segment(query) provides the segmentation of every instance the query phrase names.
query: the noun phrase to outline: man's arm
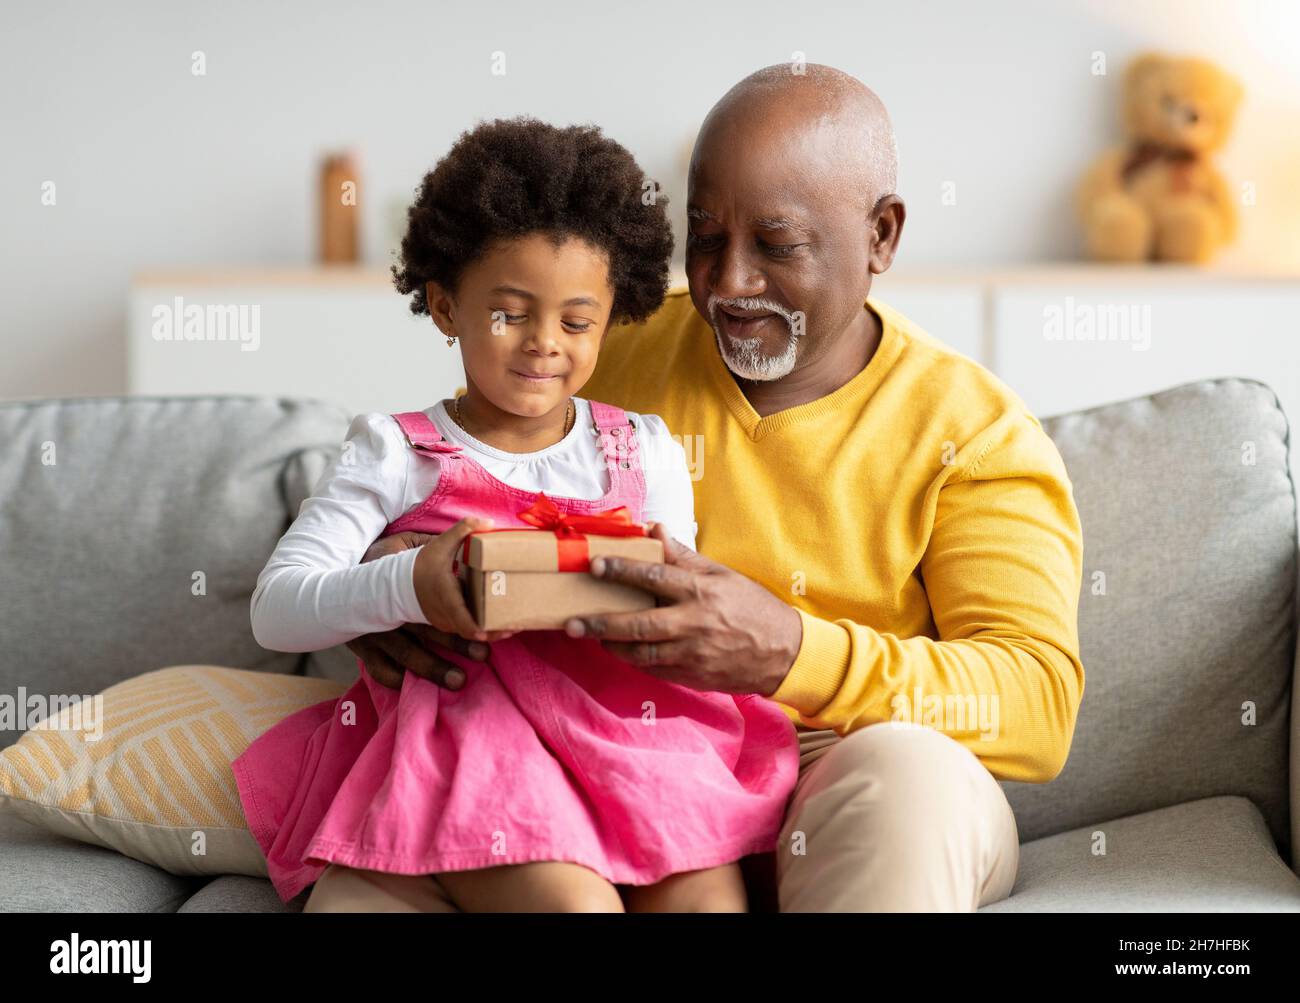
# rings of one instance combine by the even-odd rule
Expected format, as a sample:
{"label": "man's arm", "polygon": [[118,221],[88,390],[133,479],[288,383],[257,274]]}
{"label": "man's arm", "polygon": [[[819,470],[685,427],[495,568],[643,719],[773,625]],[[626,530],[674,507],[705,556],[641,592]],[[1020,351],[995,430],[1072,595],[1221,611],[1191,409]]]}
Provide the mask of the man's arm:
{"label": "man's arm", "polygon": [[770,697],[797,710],[808,724],[845,734],[870,723],[901,719],[934,726],[968,747],[998,779],[1044,782],[1058,775],[1066,760],[1085,683],[1076,628],[1082,571],[1082,532],[1068,477],[1055,446],[1032,417],[1023,411],[1002,416],[972,444],[969,462],[956,467],[940,489],[932,533],[920,569],[939,638],[900,638],[848,620],[825,621],[800,611],[804,633],[800,651],[787,677]]}
{"label": "man's arm", "polygon": [[847,734],[862,727],[901,718],[934,726],[965,744],[997,778],[1042,783],[1059,774],[1068,754],[1084,683],[1077,636],[1077,607],[1082,574],[1082,534],[1069,480],[1055,446],[1031,416],[1021,410],[1002,416],[971,442],[940,478],[931,537],[920,566],[938,637],[901,638],[847,619],[827,621],[796,609],[745,576],[666,540],[666,564],[607,558],[593,559],[591,572],[598,577],[643,588],[661,598],[657,609],[574,619],[566,626],[571,636],[596,636],[613,653],[657,676],[703,690],[760,693],[797,710],[807,724]]}

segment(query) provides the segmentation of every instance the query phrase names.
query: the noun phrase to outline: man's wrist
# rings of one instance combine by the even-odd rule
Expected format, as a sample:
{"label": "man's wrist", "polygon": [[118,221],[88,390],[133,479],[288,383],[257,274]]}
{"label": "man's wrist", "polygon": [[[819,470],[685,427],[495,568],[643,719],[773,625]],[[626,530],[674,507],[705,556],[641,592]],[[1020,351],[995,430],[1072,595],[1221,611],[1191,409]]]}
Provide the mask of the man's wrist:
{"label": "man's wrist", "polygon": [[771,699],[793,708],[806,716],[816,715],[833,699],[844,682],[852,652],[852,645],[849,632],[842,623],[822,619],[795,608],[803,630],[798,653],[791,668]]}
{"label": "man's wrist", "polygon": [[773,656],[772,663],[778,670],[765,689],[763,695],[769,697],[779,689],[793,667],[802,648],[803,634],[803,624],[797,610],[788,604],[782,603],[784,612],[779,621],[779,635],[777,653]]}

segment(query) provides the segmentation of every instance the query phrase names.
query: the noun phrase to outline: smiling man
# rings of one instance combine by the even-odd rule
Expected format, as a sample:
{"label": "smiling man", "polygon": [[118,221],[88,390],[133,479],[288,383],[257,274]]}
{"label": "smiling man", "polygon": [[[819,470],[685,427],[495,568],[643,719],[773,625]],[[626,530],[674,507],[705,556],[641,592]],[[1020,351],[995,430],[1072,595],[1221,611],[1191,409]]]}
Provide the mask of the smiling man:
{"label": "smiling man", "polygon": [[[747,860],[752,895],[774,890],[782,911],[970,911],[1009,895],[1019,863],[1016,822],[996,779],[1049,782],[1066,762],[1084,684],[1076,625],[1083,556],[1079,519],[1060,454],[1021,400],[993,376],[869,296],[873,277],[891,267],[906,214],[896,190],[896,153],[890,118],[876,95],[849,74],[812,64],[801,75],[780,64],[746,77],[717,103],[701,128],[689,170],[687,291],[676,291],[648,322],[611,331],[585,396],[661,417],[697,454],[698,554],[669,541],[667,565],[596,559],[591,573],[646,588],[660,597],[654,610],[570,621],[569,633],[593,637],[645,671],[694,688],[763,695],[785,708],[801,737],[800,777],[776,854]],[[382,636],[353,644],[358,654],[392,668],[395,639]]]}

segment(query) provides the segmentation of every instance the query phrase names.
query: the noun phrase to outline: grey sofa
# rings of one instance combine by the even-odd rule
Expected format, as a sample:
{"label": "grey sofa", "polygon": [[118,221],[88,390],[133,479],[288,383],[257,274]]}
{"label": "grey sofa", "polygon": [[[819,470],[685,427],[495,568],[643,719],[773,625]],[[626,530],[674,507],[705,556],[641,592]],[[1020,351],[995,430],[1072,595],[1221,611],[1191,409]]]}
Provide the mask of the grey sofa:
{"label": "grey sofa", "polygon": [[[1068,763],[1057,779],[1046,785],[1003,783],[1021,827],[1021,864],[1013,895],[983,911],[1300,910],[1300,880],[1290,868],[1292,832],[1300,832],[1300,717],[1296,708],[1297,564],[1296,502],[1287,462],[1288,424],[1271,390],[1253,381],[1227,379],[1191,384],[1155,395],[1044,421],[1068,465],[1085,529],[1085,568],[1080,618],[1087,689]],[[350,679],[356,666],[344,649],[304,656],[265,652],[250,636],[248,605],[254,578],[343,436],[350,414],[318,401],[225,397],[87,399],[0,404],[0,584],[0,693],[38,686],[45,693],[88,693],[159,666],[204,663]],[[44,834],[0,807],[0,909],[66,911],[293,911],[306,895],[284,906],[263,878],[180,878],[108,850]],[[191,596],[190,575],[198,568],[207,574],[207,597]],[[45,442],[56,443],[56,464],[41,464]],[[4,732],[0,747],[20,737]]]}

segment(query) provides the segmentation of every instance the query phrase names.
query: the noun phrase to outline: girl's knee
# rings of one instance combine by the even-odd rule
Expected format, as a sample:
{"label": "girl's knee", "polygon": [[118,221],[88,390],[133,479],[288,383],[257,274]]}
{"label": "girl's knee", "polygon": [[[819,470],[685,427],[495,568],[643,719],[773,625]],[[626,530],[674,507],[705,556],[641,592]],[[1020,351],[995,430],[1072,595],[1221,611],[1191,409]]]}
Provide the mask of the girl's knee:
{"label": "girl's knee", "polygon": [[604,913],[625,911],[618,889],[595,872],[581,865],[557,861],[541,861],[457,872],[445,872],[438,875],[439,880],[463,910],[473,912],[531,912]]}
{"label": "girl's knee", "polygon": [[571,913],[615,913],[624,911],[623,902],[616,889],[611,885],[607,884],[603,887],[587,885],[563,890],[554,896],[555,907],[552,911]]}
{"label": "girl's knee", "polygon": [[654,885],[626,887],[622,889],[628,912],[723,913],[748,912],[748,900],[743,873],[738,862],[709,869],[670,875]]}
{"label": "girl's knee", "polygon": [[427,875],[403,875],[348,867],[330,863],[317,880],[303,908],[303,912],[454,912],[458,911],[436,880]]}
{"label": "girl's knee", "polygon": [[361,912],[374,889],[367,885],[359,871],[331,863],[324,870],[314,884],[303,909],[303,913]]}

